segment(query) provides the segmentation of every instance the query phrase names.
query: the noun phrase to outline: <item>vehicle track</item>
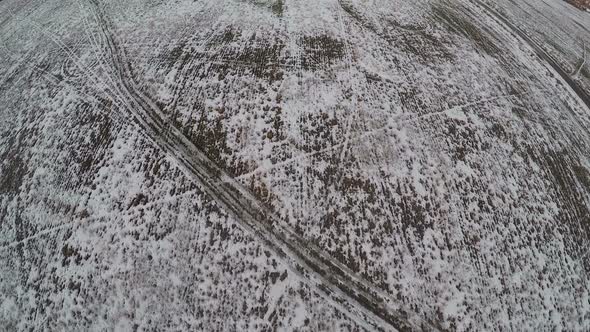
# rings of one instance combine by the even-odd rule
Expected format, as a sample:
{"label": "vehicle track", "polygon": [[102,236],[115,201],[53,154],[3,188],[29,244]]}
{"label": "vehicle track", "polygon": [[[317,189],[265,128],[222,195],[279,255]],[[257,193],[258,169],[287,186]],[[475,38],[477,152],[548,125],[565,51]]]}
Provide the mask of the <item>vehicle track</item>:
{"label": "vehicle track", "polygon": [[385,291],[366,281],[341,263],[335,260],[323,251],[280,222],[280,218],[212,161],[190,141],[176,127],[169,125],[169,121],[156,104],[140,91],[133,79],[129,64],[114,38],[110,22],[100,6],[95,0],[90,0],[96,11],[98,23],[106,43],[104,51],[110,60],[115,73],[114,77],[117,90],[125,96],[129,119],[138,125],[146,136],[162,150],[176,161],[181,170],[196,183],[245,228],[261,240],[263,244],[276,253],[290,268],[293,272],[301,276],[302,280],[331,302],[358,323],[369,329],[391,330],[395,329],[403,331],[428,329],[433,330],[441,329],[430,322],[426,322],[415,313],[400,308],[384,295]]}
{"label": "vehicle track", "polygon": [[518,27],[502,15],[485,3],[479,0],[474,0],[474,3],[483,9],[483,11],[503,24],[507,28],[510,30],[532,48],[536,55],[550,65],[559,75],[562,79],[575,93],[586,106],[587,109],[590,110],[590,94],[585,89],[578,85],[570,75],[559,65],[555,59]]}
{"label": "vehicle track", "polygon": [[[380,127],[369,130],[353,137],[348,138],[350,142],[357,142],[369,138],[389,129],[399,128],[403,125],[430,118],[447,114],[452,111],[463,110],[470,107],[487,103],[502,99],[508,99],[531,94],[533,92],[524,92],[522,93],[501,95],[455,106],[450,108],[430,113],[420,115],[412,114],[401,114],[390,118],[389,121],[394,121],[394,123],[388,123]],[[249,172],[233,178],[237,180],[242,180],[250,178],[256,175],[260,175],[268,172],[314,156],[323,154],[334,150],[344,145],[344,141],[319,150],[301,154],[275,164],[270,167],[259,167]],[[548,89],[535,91],[540,92],[548,91]]]}

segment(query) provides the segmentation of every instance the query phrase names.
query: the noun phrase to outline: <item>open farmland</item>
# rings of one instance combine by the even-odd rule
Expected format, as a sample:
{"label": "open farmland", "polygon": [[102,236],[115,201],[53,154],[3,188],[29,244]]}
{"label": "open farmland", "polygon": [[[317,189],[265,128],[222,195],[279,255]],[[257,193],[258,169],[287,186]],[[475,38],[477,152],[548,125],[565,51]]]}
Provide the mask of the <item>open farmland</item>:
{"label": "open farmland", "polygon": [[560,0],[535,1],[441,0],[174,0],[46,0],[0,1],[0,251],[0,330],[212,330],[394,331],[555,330],[581,331],[590,329],[590,66],[590,15]]}

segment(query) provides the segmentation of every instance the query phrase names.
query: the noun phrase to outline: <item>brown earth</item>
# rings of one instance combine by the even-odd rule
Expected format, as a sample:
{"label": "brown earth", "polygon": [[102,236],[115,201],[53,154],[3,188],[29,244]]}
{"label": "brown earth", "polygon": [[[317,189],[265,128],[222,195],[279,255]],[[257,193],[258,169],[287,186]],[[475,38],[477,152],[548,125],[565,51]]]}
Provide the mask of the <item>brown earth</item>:
{"label": "brown earth", "polygon": [[590,10],[590,0],[565,0],[569,3],[582,10]]}

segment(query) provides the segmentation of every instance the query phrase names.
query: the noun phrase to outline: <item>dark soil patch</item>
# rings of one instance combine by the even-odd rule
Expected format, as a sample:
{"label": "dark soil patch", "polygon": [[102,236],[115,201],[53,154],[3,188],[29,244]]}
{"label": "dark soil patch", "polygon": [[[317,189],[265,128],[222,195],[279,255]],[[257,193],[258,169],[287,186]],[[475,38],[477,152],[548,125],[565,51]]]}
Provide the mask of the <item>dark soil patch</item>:
{"label": "dark soil patch", "polygon": [[318,36],[305,36],[300,39],[299,43],[302,47],[302,55],[301,64],[304,69],[309,70],[313,70],[334,64],[345,56],[345,46],[342,41],[326,35],[320,35]]}
{"label": "dark soil patch", "polygon": [[[2,163],[0,182],[0,196],[8,194],[13,194],[17,193],[22,184],[24,178],[28,171],[27,163],[22,159],[22,152],[17,138],[13,137],[9,142],[10,148],[4,153],[0,155],[0,160]],[[21,131],[21,135],[25,135]]]}
{"label": "dark soil patch", "polygon": [[285,46],[283,42],[277,39],[273,42],[261,45],[255,44],[249,45],[237,54],[236,60],[238,61],[238,65],[242,64],[247,68],[251,70],[252,74],[259,78],[267,80],[271,83],[283,79],[283,72],[280,61],[282,52]]}
{"label": "dark soil patch", "polygon": [[500,52],[500,48],[495,43],[490,36],[490,34],[478,27],[463,14],[443,4],[438,4],[432,6],[432,11],[435,18],[444,25],[452,32],[462,35],[474,42],[478,49],[492,56],[496,56]]}

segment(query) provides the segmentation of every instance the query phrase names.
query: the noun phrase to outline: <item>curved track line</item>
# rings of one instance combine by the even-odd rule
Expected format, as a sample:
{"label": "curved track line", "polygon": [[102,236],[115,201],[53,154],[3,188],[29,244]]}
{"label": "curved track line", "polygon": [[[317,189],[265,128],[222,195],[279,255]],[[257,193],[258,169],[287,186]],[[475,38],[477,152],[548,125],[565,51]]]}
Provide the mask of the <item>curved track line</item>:
{"label": "curved track line", "polygon": [[[434,112],[421,115],[409,114],[403,114],[391,117],[388,121],[396,121],[393,123],[389,123],[380,127],[372,129],[349,139],[350,142],[356,142],[365,138],[368,138],[378,133],[387,129],[391,129],[395,126],[400,126],[404,124],[440,115],[446,114],[453,111],[460,110],[470,107],[502,99],[509,99],[515,97],[528,95],[534,92],[523,92],[516,94],[508,94],[496,96],[454,106],[450,108]],[[328,152],[344,145],[346,143],[342,142],[316,151],[301,154],[277,163],[267,167],[259,167],[247,173],[235,177],[234,180],[241,180],[249,178],[256,175],[264,174],[277,168],[283,167],[304,159]],[[535,92],[541,92],[548,91],[548,89],[536,90]]]}
{"label": "curved track line", "polygon": [[511,31],[518,37],[524,41],[530,48],[532,48],[536,55],[552,67],[559,75],[567,86],[571,88],[590,112],[590,95],[587,91],[577,84],[557,62],[557,61],[540,46],[535,42],[524,32],[518,27],[502,15],[488,5],[479,0],[472,0],[475,4],[482,8],[485,13],[499,21],[504,27]]}
{"label": "curved track line", "polygon": [[106,52],[116,72],[118,90],[126,96],[127,116],[141,128],[144,134],[169,156],[174,159],[186,176],[192,179],[211,197],[246,229],[261,240],[263,244],[276,253],[290,268],[294,272],[302,276],[302,280],[356,321],[369,329],[398,330],[420,330],[424,328],[435,330],[434,324],[424,322],[416,313],[402,309],[385,295],[385,291],[366,281],[341,263],[335,260],[316,246],[282,223],[280,218],[258,201],[256,197],[215,164],[174,126],[169,126],[167,119],[157,105],[139,90],[132,78],[131,70],[109,29],[111,25],[96,1],[91,1],[96,7],[100,26],[106,42]]}

